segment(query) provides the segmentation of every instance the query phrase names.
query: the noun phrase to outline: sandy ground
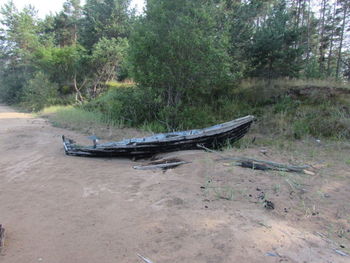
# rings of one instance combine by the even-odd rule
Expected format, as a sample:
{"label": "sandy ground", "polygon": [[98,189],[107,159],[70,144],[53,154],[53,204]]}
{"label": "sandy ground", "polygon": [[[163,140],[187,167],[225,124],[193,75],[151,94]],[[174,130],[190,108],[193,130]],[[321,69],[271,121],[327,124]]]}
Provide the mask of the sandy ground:
{"label": "sandy ground", "polygon": [[[93,159],[65,156],[60,136],[64,134],[81,142],[88,142],[83,134],[52,127],[46,120],[19,113],[6,106],[0,106],[0,222],[6,229],[5,246],[0,255],[0,263],[32,263],[37,262],[60,263],[132,263],[143,262],[136,256],[137,252],[156,263],[169,262],[178,263],[287,262],[350,262],[350,257],[339,254],[349,253],[350,211],[349,207],[350,193],[350,181],[349,166],[344,163],[337,166],[336,173],[332,173],[335,169],[318,164],[323,168],[314,175],[303,175],[255,171],[233,166],[228,163],[215,161],[215,155],[197,151],[177,153],[183,159],[193,163],[165,171],[137,171],[132,168],[135,163],[127,159]],[[290,161],[291,155],[270,150],[267,157],[283,161]],[[274,202],[275,210],[267,210],[263,205],[264,198]],[[259,149],[246,149],[238,154],[259,155]],[[298,156],[300,162],[305,157]]]}

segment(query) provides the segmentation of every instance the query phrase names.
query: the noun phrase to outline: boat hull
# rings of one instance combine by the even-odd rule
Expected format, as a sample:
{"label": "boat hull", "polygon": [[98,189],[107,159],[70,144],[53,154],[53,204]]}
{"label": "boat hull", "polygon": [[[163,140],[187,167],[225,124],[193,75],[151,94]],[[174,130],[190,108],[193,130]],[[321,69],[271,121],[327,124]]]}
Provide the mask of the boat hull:
{"label": "boat hull", "polygon": [[193,130],[173,133],[161,134],[143,138],[138,138],[92,146],[80,146],[76,144],[71,140],[66,138],[63,135],[63,142],[66,154],[73,156],[100,157],[142,157],[149,156],[160,153],[184,150],[200,149],[199,145],[211,148],[218,148],[228,143],[237,141],[243,137],[248,131],[251,125],[254,120],[254,116],[247,116],[242,118],[218,125],[199,130]]}

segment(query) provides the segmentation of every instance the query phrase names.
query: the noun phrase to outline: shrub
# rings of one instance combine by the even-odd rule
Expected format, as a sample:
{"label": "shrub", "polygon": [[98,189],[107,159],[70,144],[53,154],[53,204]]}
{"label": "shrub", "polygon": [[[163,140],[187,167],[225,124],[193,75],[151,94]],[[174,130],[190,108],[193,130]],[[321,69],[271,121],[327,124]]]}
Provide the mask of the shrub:
{"label": "shrub", "polygon": [[156,96],[151,89],[145,88],[133,87],[125,88],[112,88],[96,99],[84,105],[83,108],[90,111],[98,111],[106,115],[111,119],[121,121],[130,126],[136,126],[141,125],[147,122],[151,122],[155,120],[155,117],[159,111],[160,107],[160,103]]}
{"label": "shrub", "polygon": [[50,82],[47,76],[41,72],[37,72],[31,80],[30,79],[24,87],[23,92],[22,105],[28,109],[34,111],[38,111],[47,106],[53,105],[59,103],[60,101],[58,97],[58,85]]}

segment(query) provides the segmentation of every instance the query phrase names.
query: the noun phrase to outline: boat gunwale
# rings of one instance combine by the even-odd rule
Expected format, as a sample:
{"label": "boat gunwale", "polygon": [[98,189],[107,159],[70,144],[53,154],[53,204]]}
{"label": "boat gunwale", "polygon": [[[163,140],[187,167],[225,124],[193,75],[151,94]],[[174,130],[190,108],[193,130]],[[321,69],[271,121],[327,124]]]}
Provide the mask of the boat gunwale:
{"label": "boat gunwale", "polygon": [[[239,135],[232,137],[237,140],[241,138],[246,134],[255,118],[254,116],[250,115],[227,122],[202,129],[196,130],[181,131],[178,133],[188,133],[192,131],[197,131],[196,134],[184,136],[177,136],[166,138],[166,135],[173,133],[159,134],[143,138],[131,138],[128,144],[126,140],[93,146],[81,146],[76,144],[71,140],[62,136],[66,155],[93,157],[104,156],[115,156],[117,155],[122,156],[126,155],[130,156],[142,154],[149,154],[152,152],[152,148],[155,150],[162,147],[168,148],[180,148],[187,144],[191,145],[195,144],[208,143],[208,141],[213,140],[217,137],[222,141],[226,136],[228,140],[231,133]],[[132,142],[132,140],[140,140],[148,138],[154,138],[158,135],[162,135],[165,137],[160,140],[155,140]],[[126,142],[123,144],[120,142]]]}
{"label": "boat gunwale", "polygon": [[[131,148],[140,145],[147,145],[153,143],[167,143],[179,141],[184,141],[196,139],[202,137],[209,136],[213,136],[230,131],[240,126],[254,121],[255,117],[250,115],[244,117],[224,123],[205,128],[196,130],[198,133],[190,135],[181,135],[168,138],[163,135],[174,134],[172,133],[158,134],[143,138],[135,138],[129,139],[129,145],[120,143],[124,141],[106,143],[102,144],[98,144],[95,149],[98,148],[113,148],[125,146],[131,146]],[[189,133],[195,130],[189,130],[185,131],[181,131],[177,133]],[[154,137],[154,140],[144,141],[135,141],[137,140],[146,139],[150,139]],[[162,135],[165,137],[156,141],[156,137]],[[221,127],[215,127],[219,125]],[[131,140],[135,140],[134,142]]]}

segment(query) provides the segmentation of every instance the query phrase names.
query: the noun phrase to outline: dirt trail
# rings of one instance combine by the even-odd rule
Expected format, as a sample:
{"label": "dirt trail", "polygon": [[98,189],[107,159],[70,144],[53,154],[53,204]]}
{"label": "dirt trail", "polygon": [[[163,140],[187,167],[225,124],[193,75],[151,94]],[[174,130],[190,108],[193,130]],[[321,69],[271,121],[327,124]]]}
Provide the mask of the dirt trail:
{"label": "dirt trail", "polygon": [[[227,168],[215,164],[207,153],[193,152],[184,154],[183,158],[193,163],[166,172],[136,171],[131,168],[135,164],[127,159],[90,159],[65,156],[60,138],[62,134],[87,143],[85,136],[74,132],[53,127],[45,120],[14,112],[10,107],[0,106],[0,222],[6,229],[6,244],[0,256],[0,263],[32,263],[37,262],[60,263],[121,263],[142,262],[136,257],[137,253],[149,258],[155,263],[170,262],[177,263],[288,262],[349,262],[349,257],[343,257],[333,252],[331,245],[311,231],[304,229],[306,224],[298,226],[283,218],[278,213],[264,209],[261,205],[239,197],[231,201],[213,198],[213,195],[220,195],[219,191],[211,192],[208,186],[214,176],[218,182],[228,177]],[[243,169],[233,168],[230,177],[236,176],[236,185],[243,190],[243,183],[255,183],[246,181]]]}

